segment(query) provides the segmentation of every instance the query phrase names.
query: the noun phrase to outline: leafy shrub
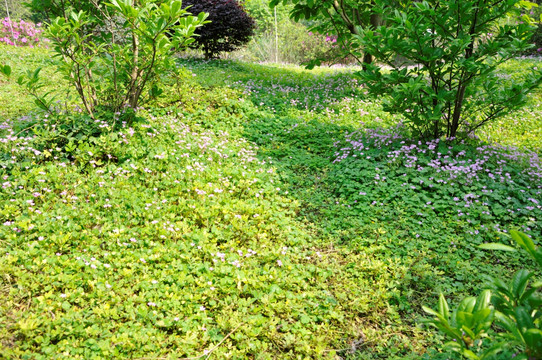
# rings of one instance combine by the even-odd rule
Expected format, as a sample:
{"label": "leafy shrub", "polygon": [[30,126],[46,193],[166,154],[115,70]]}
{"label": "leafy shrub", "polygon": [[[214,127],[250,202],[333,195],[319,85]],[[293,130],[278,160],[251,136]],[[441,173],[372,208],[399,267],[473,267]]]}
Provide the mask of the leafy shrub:
{"label": "leafy shrub", "polygon": [[278,47],[274,31],[269,31],[261,34],[248,43],[246,49],[236,54],[236,56],[249,61],[274,62],[279,61],[279,62],[295,64],[307,63],[318,58],[323,62],[328,63],[345,62],[338,50],[339,46],[333,36],[326,35],[310,32],[305,25],[286,19],[278,24]]}
{"label": "leafy shrub", "polygon": [[10,17],[13,19],[22,19],[27,20],[30,14],[28,9],[25,5],[25,3],[19,0],[4,0],[2,4],[4,6],[0,6],[0,19],[6,17]]}
{"label": "leafy shrub", "polygon": [[516,21],[526,21],[534,25],[534,30],[531,38],[530,36],[529,41],[533,46],[530,48],[525,50],[522,54],[527,56],[534,55],[542,55],[542,7],[540,6],[542,3],[540,0],[534,0],[527,4],[528,6],[525,7],[520,15]]}
{"label": "leafy shrub", "polygon": [[[127,107],[136,110],[142,98],[148,100],[161,95],[160,76],[175,73],[175,67],[172,63],[172,51],[184,48],[192,42],[195,30],[205,22],[206,14],[200,13],[198,17],[188,16],[181,6],[181,1],[169,0],[159,4],[153,1],[143,2],[141,6],[134,5],[128,0],[115,0],[105,8],[98,8],[101,17],[92,16],[82,11],[78,13],[71,12],[69,19],[58,17],[50,24],[47,34],[53,43],[56,56],[59,60],[58,69],[71,82],[82,102],[84,109],[92,118],[96,118],[96,111],[107,109],[117,113]],[[99,27],[105,23],[105,29]]]}
{"label": "leafy shrub", "polygon": [[[308,0],[271,0],[269,6],[275,6],[282,2],[284,4],[292,4],[293,8],[290,14],[292,19],[296,21],[303,19],[310,21],[313,29],[322,34],[333,34],[341,45],[339,48],[343,57],[351,55],[365,64],[371,63],[374,60],[371,54],[364,51],[363,56],[360,50],[359,45],[356,41],[352,41],[353,37],[360,34],[360,30],[364,28],[372,28],[376,27],[382,23],[377,6],[375,1],[347,1],[325,0],[318,1]],[[392,6],[403,6],[396,1],[391,1]],[[311,67],[319,63],[314,62]]]}
{"label": "leafy shrub", "polygon": [[[433,310],[424,306],[426,312],[436,317],[425,322],[444,332],[451,341],[446,346],[466,359],[477,360],[491,359],[498,354],[506,351],[515,354],[506,358],[525,359],[542,359],[542,298],[539,291],[542,287],[541,281],[528,285],[535,273],[522,269],[517,271],[509,283],[499,279],[489,279],[485,284],[489,289],[483,291],[477,298],[471,297],[463,299],[457,308],[450,312],[448,304],[443,295],[440,295],[438,310]],[[531,258],[535,261],[538,271],[542,270],[542,248],[537,248],[532,240],[523,233],[511,230],[511,236]],[[487,244],[480,247],[487,249],[514,251],[516,249],[500,244]],[[494,324],[498,327],[500,331],[491,331]]]}
{"label": "leafy shrub", "polygon": [[[383,63],[391,67],[391,71],[382,72],[378,66],[370,65],[360,75],[373,93],[390,95],[385,101],[386,111],[403,115],[415,133],[422,138],[431,138],[464,136],[471,133],[480,127],[524,104],[528,93],[542,83],[542,70],[538,69],[520,81],[505,81],[496,70],[498,66],[530,47],[528,40],[532,27],[526,23],[500,23],[512,12],[518,12],[519,0],[506,1],[495,4],[490,1],[461,1],[455,0],[414,2],[402,8],[397,8],[384,0],[378,2],[385,17],[385,25],[374,29],[360,29],[360,35],[355,37],[363,48]],[[396,62],[398,56],[405,61]]]}
{"label": "leafy shrub", "polygon": [[35,24],[22,20],[17,22],[5,17],[0,24],[0,43],[4,43],[8,45],[33,47],[42,43],[41,35],[43,31],[41,28],[41,23]]}
{"label": "leafy shrub", "polygon": [[233,57],[246,61],[279,62],[295,64],[308,63],[319,58],[321,63],[332,64],[339,63],[343,64],[355,61],[345,56],[344,48],[337,40],[336,36],[326,32],[322,33],[310,30],[315,22],[294,22],[288,15],[294,7],[292,4],[278,4],[273,8],[269,8],[269,1],[255,0],[245,1],[244,6],[247,11],[254,19],[256,24],[255,35],[252,40],[247,44],[246,48],[234,54]]}
{"label": "leafy shrub", "polygon": [[320,34],[312,31],[308,31],[307,27],[301,24],[290,21],[285,21],[280,27],[279,39],[280,43],[280,57],[281,61],[298,64],[305,63],[315,60],[320,60],[321,63],[334,63],[343,60],[343,56],[344,52],[341,51],[341,45],[337,43],[337,36]]}
{"label": "leafy shrub", "polygon": [[529,55],[542,55],[542,23],[538,23],[531,38],[530,37],[530,42],[531,42],[533,46],[531,49],[524,51],[524,54]]}
{"label": "leafy shrub", "polygon": [[248,15],[240,4],[235,0],[185,0],[182,5],[189,8],[189,12],[196,13],[204,12],[208,13],[210,22],[196,31],[197,36],[195,45],[203,50],[207,59],[219,57],[220,53],[233,51],[241,47],[249,41],[254,32],[255,24],[253,19]]}
{"label": "leafy shrub", "polygon": [[269,5],[269,1],[265,0],[245,0],[243,3],[244,8],[254,20],[256,24],[255,31],[255,36],[260,36],[266,33],[274,33],[275,29],[275,18],[278,24],[284,21],[289,20],[289,14],[293,7],[293,6],[286,4],[279,4],[272,9]]}

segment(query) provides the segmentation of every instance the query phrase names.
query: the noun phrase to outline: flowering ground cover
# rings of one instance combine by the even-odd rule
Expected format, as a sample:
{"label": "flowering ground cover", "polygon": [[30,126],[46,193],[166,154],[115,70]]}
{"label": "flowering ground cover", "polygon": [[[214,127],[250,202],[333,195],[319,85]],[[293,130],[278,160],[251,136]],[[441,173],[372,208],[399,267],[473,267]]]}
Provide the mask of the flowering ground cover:
{"label": "flowering ground cover", "polygon": [[[101,134],[78,146],[55,135],[69,124],[31,111],[12,83],[2,83],[0,96],[16,97],[19,101],[1,102],[0,175],[0,299],[0,353],[7,358],[64,359],[156,358],[277,359],[393,359],[446,358],[446,354],[435,354],[441,345],[439,335],[417,325],[422,304],[432,304],[441,290],[456,298],[472,292],[485,274],[508,276],[521,265],[519,258],[477,249],[478,243],[499,241],[509,243],[506,232],[513,227],[539,238],[542,228],[542,175],[541,150],[531,133],[542,128],[538,93],[519,119],[512,114],[497,127],[487,129],[482,138],[498,139],[500,143],[439,141],[411,142],[399,119],[384,114],[377,99],[369,98],[349,71],[315,71],[228,62],[180,61],[194,73],[180,88],[170,89],[162,102],[141,112],[136,123],[111,128],[97,120]],[[16,48],[10,57],[45,64],[48,53]],[[521,60],[505,72],[510,75],[532,60]]]}

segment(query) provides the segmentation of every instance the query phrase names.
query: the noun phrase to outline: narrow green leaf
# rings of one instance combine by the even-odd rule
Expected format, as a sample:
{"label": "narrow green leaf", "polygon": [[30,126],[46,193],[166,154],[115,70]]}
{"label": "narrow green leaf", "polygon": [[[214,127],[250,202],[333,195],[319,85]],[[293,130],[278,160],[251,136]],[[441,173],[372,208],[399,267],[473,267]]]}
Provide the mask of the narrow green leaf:
{"label": "narrow green leaf", "polygon": [[478,246],[479,248],[489,250],[498,250],[514,252],[517,251],[516,249],[510,246],[502,244],[496,243],[490,243],[486,244],[482,244]]}
{"label": "narrow green leaf", "polygon": [[492,295],[490,290],[484,290],[478,297],[476,301],[476,304],[473,311],[476,312],[481,311],[479,310],[487,309],[491,299],[491,295]]}
{"label": "narrow green leaf", "polygon": [[449,319],[449,307],[447,302],[443,294],[441,293],[440,292],[439,299],[439,312],[445,319]]}

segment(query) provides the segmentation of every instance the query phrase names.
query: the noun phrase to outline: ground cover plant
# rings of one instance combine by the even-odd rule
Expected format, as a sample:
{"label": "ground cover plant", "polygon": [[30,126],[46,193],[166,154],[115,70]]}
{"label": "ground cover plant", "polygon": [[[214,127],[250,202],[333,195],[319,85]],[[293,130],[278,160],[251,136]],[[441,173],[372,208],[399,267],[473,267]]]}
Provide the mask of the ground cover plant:
{"label": "ground cover plant", "polygon": [[[0,147],[0,270],[0,296],[8,300],[0,304],[0,352],[8,358],[176,358],[189,357],[270,359],[275,358],[385,359],[454,358],[441,348],[441,334],[419,327],[422,305],[434,304],[442,291],[452,304],[466,295],[474,295],[485,275],[508,278],[526,262],[521,256],[479,249],[480,243],[511,243],[506,233],[516,227],[538,240],[542,228],[541,147],[530,131],[540,129],[539,92],[530,99],[530,107],[479,134],[481,139],[418,142],[410,140],[398,116],[390,116],[353,75],[354,69],[321,69],[311,72],[295,67],[275,67],[234,62],[178,60],[195,76],[180,84],[171,81],[162,97],[140,112],[132,124],[92,122],[80,126],[100,128],[89,140],[57,141],[57,135],[69,127],[70,116],[54,118],[38,112],[19,119],[30,107],[12,80],[3,80],[0,96],[15,96],[22,101],[1,103],[3,117]],[[10,57],[44,64],[43,71],[48,72],[47,53],[10,47]],[[507,76],[521,75],[522,67],[540,66],[536,59],[519,59],[501,70]],[[21,71],[12,62],[14,75]]]}

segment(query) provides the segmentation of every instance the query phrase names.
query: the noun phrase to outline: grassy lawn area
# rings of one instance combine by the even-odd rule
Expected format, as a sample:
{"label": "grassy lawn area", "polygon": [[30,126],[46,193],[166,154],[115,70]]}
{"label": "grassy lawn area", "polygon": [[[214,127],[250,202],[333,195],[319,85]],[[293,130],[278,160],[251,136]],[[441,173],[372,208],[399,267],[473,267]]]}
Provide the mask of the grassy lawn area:
{"label": "grassy lawn area", "polygon": [[[57,130],[77,126],[80,118],[67,116],[56,122],[35,110],[31,99],[12,81],[0,80],[0,299],[0,354],[8,359],[171,359],[188,358],[241,359],[446,359],[451,355],[441,352],[441,335],[421,326],[422,305],[433,306],[440,291],[453,300],[477,292],[485,275],[508,277],[527,261],[519,255],[481,250],[476,246],[488,242],[510,243],[507,231],[517,228],[539,240],[542,236],[542,92],[533,94],[527,107],[492,124],[469,141],[412,142],[400,119],[383,112],[379,100],[368,96],[351,69],[314,69],[224,61],[178,60],[188,73],[181,85],[168,87],[165,98],[142,109],[134,124],[105,129],[78,146],[57,135]],[[48,51],[0,46],[0,63],[8,63],[18,73],[42,65],[47,88],[64,86],[48,62]],[[542,62],[520,58],[501,70],[510,77]]]}

